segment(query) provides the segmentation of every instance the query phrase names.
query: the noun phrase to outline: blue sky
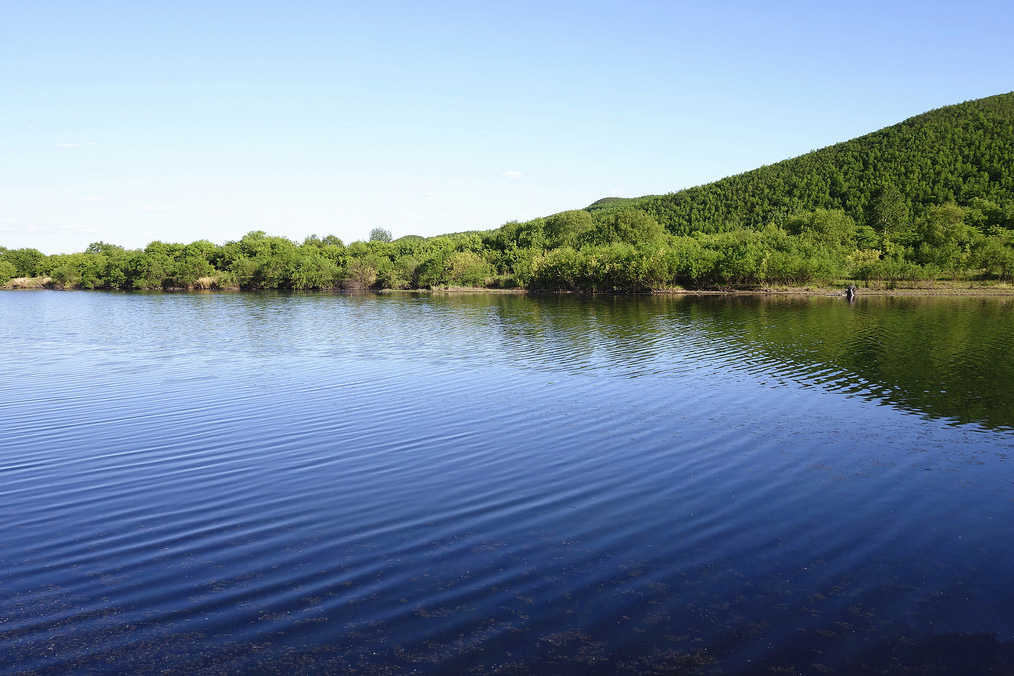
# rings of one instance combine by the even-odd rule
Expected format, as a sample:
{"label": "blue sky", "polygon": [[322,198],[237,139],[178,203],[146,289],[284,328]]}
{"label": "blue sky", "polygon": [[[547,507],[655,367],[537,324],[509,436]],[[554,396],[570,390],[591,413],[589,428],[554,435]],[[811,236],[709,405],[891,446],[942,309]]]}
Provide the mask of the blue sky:
{"label": "blue sky", "polygon": [[226,242],[255,229],[295,239],[332,233],[350,243],[380,225],[397,236],[483,229],[586,205],[601,197],[663,193],[719,179],[882,128],[932,108],[1014,90],[1014,7],[1008,2],[501,2],[190,2],[0,1],[0,246],[37,248],[47,253],[81,251],[93,240],[140,248],[152,240]]}

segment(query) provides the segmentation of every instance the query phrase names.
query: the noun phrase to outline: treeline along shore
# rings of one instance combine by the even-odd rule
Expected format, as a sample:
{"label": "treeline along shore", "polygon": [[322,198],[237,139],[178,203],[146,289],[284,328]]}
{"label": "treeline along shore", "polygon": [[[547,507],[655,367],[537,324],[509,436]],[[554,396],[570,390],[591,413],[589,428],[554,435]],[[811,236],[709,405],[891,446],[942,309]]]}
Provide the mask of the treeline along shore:
{"label": "treeline along shore", "polygon": [[511,221],[494,230],[392,240],[389,231],[375,228],[368,241],[345,243],[333,236],[309,236],[302,243],[256,231],[220,246],[204,240],[187,244],[156,241],[137,251],[98,241],[80,253],[45,255],[32,248],[0,249],[0,285],[123,290],[192,289],[414,289],[450,286],[509,289],[636,293],[682,289],[828,286],[850,282],[883,287],[949,280],[1002,286],[1014,282],[1014,92],[938,109],[869,135],[709,184],[666,195],[600,200],[590,206],[524,222]]}

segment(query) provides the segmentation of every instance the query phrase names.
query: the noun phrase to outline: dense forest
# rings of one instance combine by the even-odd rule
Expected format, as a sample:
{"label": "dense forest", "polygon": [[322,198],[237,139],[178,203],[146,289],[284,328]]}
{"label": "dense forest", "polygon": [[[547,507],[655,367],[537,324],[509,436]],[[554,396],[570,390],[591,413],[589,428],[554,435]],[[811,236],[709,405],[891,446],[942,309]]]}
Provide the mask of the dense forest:
{"label": "dense forest", "polygon": [[392,241],[389,231],[375,228],[368,241],[345,243],[333,236],[306,238],[302,243],[256,231],[220,246],[204,240],[182,245],[157,241],[138,251],[97,241],[80,253],[47,256],[34,249],[0,249],[0,284],[30,278],[58,288],[151,289],[405,289],[447,286],[626,292],[689,288],[784,286],[854,282],[891,285],[897,282],[944,279],[1014,281],[1014,92],[938,109],[871,134],[723,180],[665,195],[601,200],[587,207],[524,222],[509,222],[496,229],[425,238],[411,235]]}

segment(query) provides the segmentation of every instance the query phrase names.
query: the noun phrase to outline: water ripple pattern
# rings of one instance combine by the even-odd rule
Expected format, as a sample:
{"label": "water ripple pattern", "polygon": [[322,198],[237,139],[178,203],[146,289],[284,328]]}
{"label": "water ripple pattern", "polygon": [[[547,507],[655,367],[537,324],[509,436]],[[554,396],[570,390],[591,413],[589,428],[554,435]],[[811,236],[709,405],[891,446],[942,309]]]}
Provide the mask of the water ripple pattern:
{"label": "water ripple pattern", "polygon": [[1014,550],[1011,534],[1013,350],[1010,305],[1001,299],[915,300],[607,298],[400,294],[119,294],[45,291],[0,293],[0,656],[0,673],[223,671],[369,673],[640,673],[651,670],[711,673],[771,670],[875,669],[918,657],[914,647],[939,645],[938,636],[958,637],[953,659],[1003,650],[1014,634],[1007,577]]}

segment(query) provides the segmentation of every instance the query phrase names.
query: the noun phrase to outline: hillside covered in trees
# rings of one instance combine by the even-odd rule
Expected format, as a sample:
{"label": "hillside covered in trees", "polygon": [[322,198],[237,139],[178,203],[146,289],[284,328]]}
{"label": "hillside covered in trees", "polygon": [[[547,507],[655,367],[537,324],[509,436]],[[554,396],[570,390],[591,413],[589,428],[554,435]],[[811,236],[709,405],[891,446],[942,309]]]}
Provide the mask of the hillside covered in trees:
{"label": "hillside covered in trees", "polygon": [[344,243],[334,236],[310,236],[300,243],[256,231],[220,246],[204,240],[183,245],[156,241],[139,251],[97,241],[81,253],[46,256],[34,249],[0,249],[0,285],[13,278],[44,278],[54,287],[125,289],[212,288],[256,289],[421,288],[449,285],[500,288],[629,292],[726,286],[834,284],[849,281],[884,284],[939,279],[1014,281],[1014,92],[934,110],[871,134],[716,182],[665,195],[601,200],[587,207],[524,222],[512,221],[495,230],[430,237],[407,236],[392,242],[389,232],[376,228],[367,242]]}
{"label": "hillside covered in trees", "polygon": [[911,218],[923,217],[931,207],[951,203],[984,211],[977,225],[1009,225],[1014,201],[1014,92],[937,109],[862,137],[709,184],[669,194],[628,199],[605,199],[590,206],[590,212],[612,212],[634,208],[647,212],[673,234],[728,231],[742,227],[758,228],[770,224],[785,226],[798,212],[823,208],[843,211],[858,224],[881,230],[903,228]]}

